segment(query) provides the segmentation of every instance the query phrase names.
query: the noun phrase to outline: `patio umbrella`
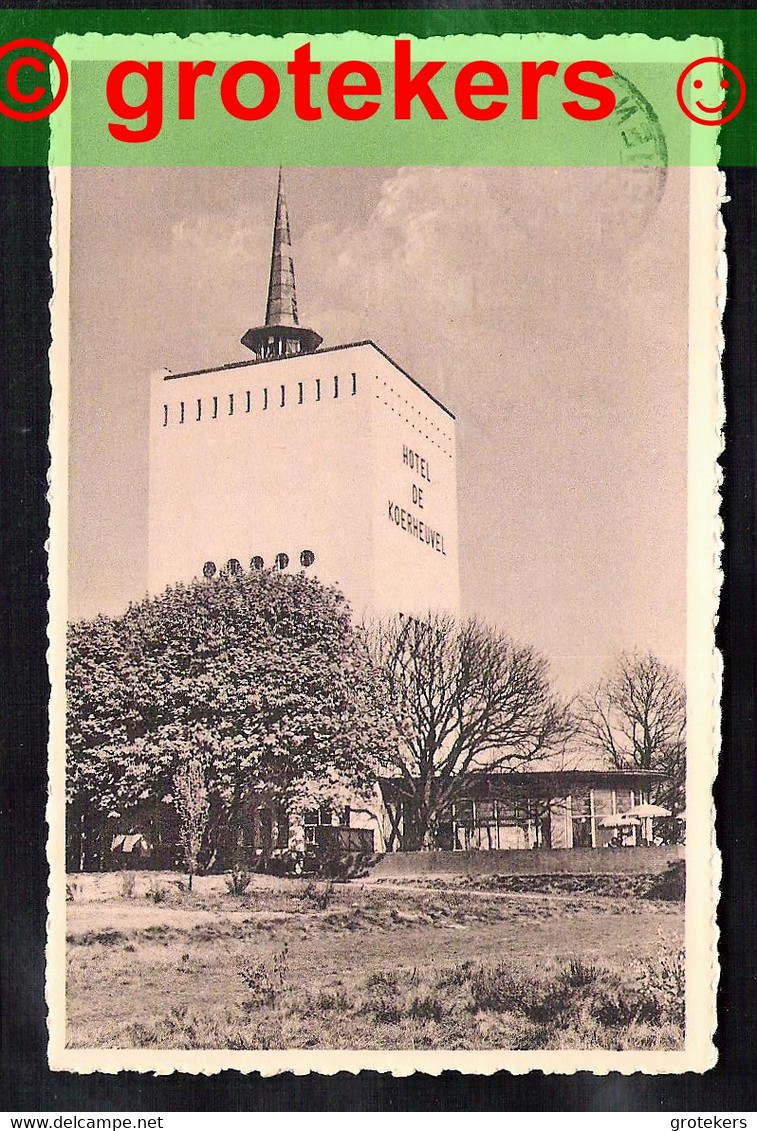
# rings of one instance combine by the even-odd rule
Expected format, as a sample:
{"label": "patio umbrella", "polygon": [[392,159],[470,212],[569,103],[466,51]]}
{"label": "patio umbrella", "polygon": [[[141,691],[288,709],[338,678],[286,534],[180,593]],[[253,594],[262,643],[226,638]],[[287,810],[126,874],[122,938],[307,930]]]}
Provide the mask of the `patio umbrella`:
{"label": "patio umbrella", "polygon": [[638,817],[620,813],[606,815],[598,822],[600,826],[605,828],[612,827],[640,826],[641,821]]}
{"label": "patio umbrella", "polygon": [[626,811],[626,815],[630,815],[642,818],[668,817],[671,816],[670,810],[658,805],[644,803],[636,806]]}

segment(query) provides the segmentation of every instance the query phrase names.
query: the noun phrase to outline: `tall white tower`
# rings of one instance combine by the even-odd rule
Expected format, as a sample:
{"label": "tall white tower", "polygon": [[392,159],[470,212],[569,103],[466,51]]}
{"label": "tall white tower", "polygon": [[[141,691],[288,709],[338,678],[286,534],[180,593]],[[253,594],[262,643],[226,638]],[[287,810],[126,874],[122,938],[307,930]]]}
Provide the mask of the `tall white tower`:
{"label": "tall white tower", "polygon": [[152,377],[150,411],[149,588],[154,594],[174,583],[217,572],[267,568],[302,570],[342,589],[357,616],[422,615],[430,610],[459,611],[455,427],[455,416],[370,340],[322,349],[320,335],[299,325],[287,204],[280,172],[265,325],[247,331],[241,341],[253,353],[253,360],[175,374],[164,370]]}

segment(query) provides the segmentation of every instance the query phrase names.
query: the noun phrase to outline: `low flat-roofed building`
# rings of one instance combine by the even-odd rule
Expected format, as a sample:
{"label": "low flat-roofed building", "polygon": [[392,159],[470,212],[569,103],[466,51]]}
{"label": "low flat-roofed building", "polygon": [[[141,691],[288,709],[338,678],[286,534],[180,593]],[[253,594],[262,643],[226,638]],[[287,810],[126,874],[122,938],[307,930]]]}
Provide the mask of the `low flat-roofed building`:
{"label": "low flat-roofed building", "polygon": [[[442,850],[485,850],[548,848],[599,848],[613,843],[638,844],[649,830],[642,822],[625,825],[603,825],[603,819],[619,815],[648,800],[652,787],[663,775],[653,770],[573,769],[569,770],[534,770],[519,772],[493,772],[479,771],[468,774],[455,800],[437,823],[435,834],[435,847]],[[406,830],[412,820],[412,798],[406,782],[400,777],[381,778],[380,786],[387,824],[382,833],[387,852],[401,850]]]}

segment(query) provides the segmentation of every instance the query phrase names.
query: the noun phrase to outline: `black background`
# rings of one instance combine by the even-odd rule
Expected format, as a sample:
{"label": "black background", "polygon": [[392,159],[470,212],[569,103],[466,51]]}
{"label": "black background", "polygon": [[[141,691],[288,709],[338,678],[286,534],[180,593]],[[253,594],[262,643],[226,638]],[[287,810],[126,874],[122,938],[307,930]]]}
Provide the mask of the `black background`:
{"label": "black background", "polygon": [[721,975],[718,1002],[718,1066],[703,1075],[596,1077],[586,1073],[565,1077],[543,1075],[475,1077],[453,1073],[397,1079],[381,1074],[263,1078],[226,1071],[214,1077],[50,1073],[46,1064],[46,1010],[44,998],[44,954],[47,884],[45,804],[47,796],[46,554],[49,397],[50,197],[46,169],[0,169],[0,261],[3,283],[0,310],[0,464],[2,551],[0,726],[0,1111],[284,1111],[412,1110],[753,1112],[757,1093],[757,974],[755,765],[755,483],[756,429],[755,284],[755,169],[725,169],[730,200],[722,210],[727,230],[728,296],[724,319],[724,372],[727,421],[723,498],[725,584],[721,601],[718,643],[724,655],[723,745],[716,793],[718,842],[725,861],[719,914]]}

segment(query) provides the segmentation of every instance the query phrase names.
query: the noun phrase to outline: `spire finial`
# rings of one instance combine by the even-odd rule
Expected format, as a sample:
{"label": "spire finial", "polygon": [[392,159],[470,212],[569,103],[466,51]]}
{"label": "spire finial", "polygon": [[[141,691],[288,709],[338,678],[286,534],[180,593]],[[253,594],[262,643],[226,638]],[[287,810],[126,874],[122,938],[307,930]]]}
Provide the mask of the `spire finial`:
{"label": "spire finial", "polygon": [[292,255],[288,210],[283,181],[283,168],[279,166],[277,198],[265,324],[273,326],[298,326],[295,273]]}
{"label": "spire finial", "polygon": [[260,361],[315,351],[323,340],[315,331],[300,327],[297,306],[295,276],[292,252],[288,209],[284,187],[283,169],[280,165],[278,175],[277,197],[265,322],[265,326],[248,330],[241,340],[243,345],[250,349]]}

